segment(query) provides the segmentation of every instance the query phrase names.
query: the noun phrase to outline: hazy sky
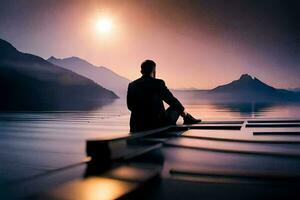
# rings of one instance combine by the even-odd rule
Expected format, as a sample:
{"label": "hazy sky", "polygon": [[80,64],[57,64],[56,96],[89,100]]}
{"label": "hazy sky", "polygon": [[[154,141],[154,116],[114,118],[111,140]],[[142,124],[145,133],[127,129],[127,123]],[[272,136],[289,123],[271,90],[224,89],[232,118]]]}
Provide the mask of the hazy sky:
{"label": "hazy sky", "polygon": [[[300,87],[300,6],[299,1],[277,0],[199,0],[195,1],[185,0],[107,0],[0,0],[0,37],[10,42],[21,51],[28,52],[46,58],[53,56],[61,58],[72,56],[78,56],[96,65],[105,66],[132,80],[139,77],[140,63],[147,58],[157,61],[158,77],[165,79],[170,88],[212,88],[216,86],[238,78],[242,73],[248,73],[261,79],[277,87]],[[107,33],[100,33],[96,28],[97,21],[104,16],[112,20],[112,30]]]}

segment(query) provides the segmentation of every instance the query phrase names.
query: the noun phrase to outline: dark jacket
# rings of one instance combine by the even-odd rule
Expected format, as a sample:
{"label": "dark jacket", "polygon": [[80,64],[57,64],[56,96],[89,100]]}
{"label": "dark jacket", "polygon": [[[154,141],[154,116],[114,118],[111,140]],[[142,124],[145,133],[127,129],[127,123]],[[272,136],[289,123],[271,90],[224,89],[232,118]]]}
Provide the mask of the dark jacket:
{"label": "dark jacket", "polygon": [[130,131],[133,132],[142,131],[156,128],[161,127],[166,125],[166,114],[163,102],[164,101],[180,113],[184,112],[184,108],[182,105],[172,94],[166,86],[163,80],[153,78],[149,76],[142,76],[142,77],[130,83],[128,87],[127,98],[127,108],[131,111],[130,126]]}

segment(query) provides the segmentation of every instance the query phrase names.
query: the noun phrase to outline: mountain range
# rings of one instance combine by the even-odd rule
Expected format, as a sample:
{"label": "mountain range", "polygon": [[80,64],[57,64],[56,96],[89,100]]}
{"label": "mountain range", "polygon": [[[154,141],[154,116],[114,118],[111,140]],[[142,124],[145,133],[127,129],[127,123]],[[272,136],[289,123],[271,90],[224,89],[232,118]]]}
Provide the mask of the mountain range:
{"label": "mountain range", "polygon": [[[74,57],[59,59],[52,56],[47,61],[38,56],[21,52],[9,43],[4,40],[0,39],[0,85],[1,91],[0,106],[0,110],[62,110],[91,109],[101,105],[104,103],[112,101],[118,97],[114,92],[123,97],[125,96],[129,80],[104,67],[97,67],[82,59]],[[187,90],[175,90],[175,95],[180,98],[186,98],[196,100],[207,100],[213,102],[300,102],[300,92],[274,88],[258,79],[247,74],[243,74],[240,78],[224,85],[219,86],[211,90],[199,90],[195,89]]]}
{"label": "mountain range", "polygon": [[96,66],[80,58],[76,57],[63,58],[63,59],[56,58],[52,56],[47,61],[52,63],[56,65],[67,69],[86,77],[94,81],[100,85],[110,90],[114,91],[117,95],[121,97],[125,97],[126,95],[128,84],[131,81],[119,75],[107,68],[106,67]]}
{"label": "mountain range", "polygon": [[207,100],[217,102],[300,102],[300,93],[283,89],[278,89],[271,86],[263,82],[255,77],[251,77],[251,76],[247,74],[243,74],[238,80],[235,80],[227,84],[219,86],[211,90],[178,90],[174,92],[183,98],[190,98]]}
{"label": "mountain range", "polygon": [[56,110],[83,109],[90,108],[101,105],[105,102],[118,98],[118,96],[113,92],[102,87],[91,80],[85,77],[68,70],[55,65],[35,55],[20,52],[13,46],[4,40],[0,39],[0,85],[1,91],[0,106],[0,110]]}
{"label": "mountain range", "polygon": [[300,87],[296,87],[298,88],[289,88],[288,90],[296,92],[300,92]]}

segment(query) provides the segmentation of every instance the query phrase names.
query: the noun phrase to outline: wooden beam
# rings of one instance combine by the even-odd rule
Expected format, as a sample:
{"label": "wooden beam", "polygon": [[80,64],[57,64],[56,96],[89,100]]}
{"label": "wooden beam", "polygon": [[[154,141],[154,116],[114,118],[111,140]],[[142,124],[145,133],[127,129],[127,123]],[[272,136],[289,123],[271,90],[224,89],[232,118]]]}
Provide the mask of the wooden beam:
{"label": "wooden beam", "polygon": [[246,127],[249,128],[280,128],[295,127],[300,127],[300,123],[296,124],[246,124]]}

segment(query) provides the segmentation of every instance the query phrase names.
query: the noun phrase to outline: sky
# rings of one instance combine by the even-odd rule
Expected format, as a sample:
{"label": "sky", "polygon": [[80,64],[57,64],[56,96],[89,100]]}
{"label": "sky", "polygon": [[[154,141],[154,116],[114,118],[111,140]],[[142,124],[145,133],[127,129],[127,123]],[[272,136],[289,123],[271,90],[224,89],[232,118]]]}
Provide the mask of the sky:
{"label": "sky", "polygon": [[[0,0],[0,38],[12,43],[18,50],[40,56],[46,59],[52,56],[59,58],[74,56],[80,57],[98,66],[104,66],[133,81],[140,76],[140,63],[146,59],[153,59],[157,64],[157,77],[165,80],[168,86],[172,88],[187,88],[210,89],[238,78],[242,74],[247,73],[260,79],[267,83],[279,88],[289,88],[300,87],[300,3],[296,0],[171,0],[29,0]],[[107,32],[102,32],[97,29],[97,25],[102,18],[109,19],[112,28]]]}

